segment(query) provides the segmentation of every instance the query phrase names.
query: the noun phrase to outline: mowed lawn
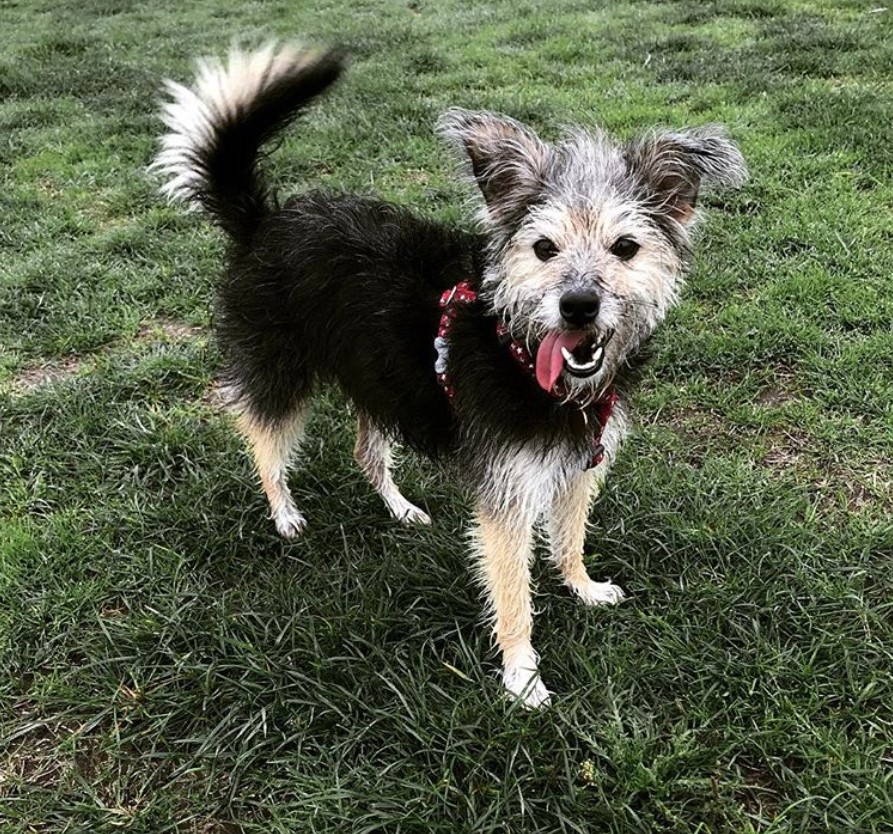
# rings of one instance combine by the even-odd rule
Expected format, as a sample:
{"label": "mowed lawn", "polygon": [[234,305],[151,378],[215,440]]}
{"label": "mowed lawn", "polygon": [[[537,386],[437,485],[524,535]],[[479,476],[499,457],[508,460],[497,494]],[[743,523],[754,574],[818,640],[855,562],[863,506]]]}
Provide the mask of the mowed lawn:
{"label": "mowed lawn", "polygon": [[[0,831],[195,833],[348,832],[676,832],[680,833],[893,832],[893,8],[864,1],[494,2],[443,0],[279,2],[88,0],[18,0],[0,8]],[[432,529],[403,529],[392,521],[353,463],[351,409],[335,391],[320,399],[293,487],[311,527],[296,544],[278,540],[243,448],[214,402],[210,302],[224,243],[202,218],[164,205],[145,169],[155,149],[159,80],[190,77],[192,55],[224,52],[233,39],[269,36],[345,43],[354,60],[346,81],[287,136],[267,165],[287,192],[312,184],[374,192],[446,221],[471,224],[470,191],[430,129],[439,111],[452,104],[507,112],[555,138],[566,123],[600,124],[623,138],[651,126],[724,122],[741,145],[753,175],[741,192],[706,202],[709,218],[685,299],[663,329],[636,405],[638,425],[595,510],[586,548],[594,575],[623,585],[630,599],[616,610],[585,610],[566,593],[544,560],[537,560],[536,641],[556,703],[543,713],[521,712],[504,699],[466,552],[469,501],[427,464],[406,455],[398,480],[436,519]]]}

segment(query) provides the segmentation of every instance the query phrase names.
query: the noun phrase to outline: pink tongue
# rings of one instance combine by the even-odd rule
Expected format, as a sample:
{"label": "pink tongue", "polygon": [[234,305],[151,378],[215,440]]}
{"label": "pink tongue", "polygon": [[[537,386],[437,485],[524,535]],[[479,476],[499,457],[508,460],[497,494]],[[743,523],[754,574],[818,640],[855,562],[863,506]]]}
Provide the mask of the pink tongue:
{"label": "pink tongue", "polygon": [[561,351],[562,347],[572,352],[586,337],[586,333],[576,332],[555,331],[548,334],[539,345],[536,356],[536,379],[541,388],[547,392],[551,392],[564,367],[564,358]]}

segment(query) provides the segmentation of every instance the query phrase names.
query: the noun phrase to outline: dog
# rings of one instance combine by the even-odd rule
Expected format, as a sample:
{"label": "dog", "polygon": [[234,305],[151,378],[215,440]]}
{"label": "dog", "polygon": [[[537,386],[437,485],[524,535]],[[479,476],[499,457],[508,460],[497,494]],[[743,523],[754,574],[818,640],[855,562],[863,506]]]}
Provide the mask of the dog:
{"label": "dog", "polygon": [[165,179],[161,190],[170,199],[204,209],[229,239],[228,266],[216,292],[215,327],[223,358],[221,389],[250,448],[278,533],[292,539],[306,526],[287,485],[288,468],[303,433],[310,397],[320,384],[337,383],[357,410],[356,460],[394,517],[409,524],[429,524],[429,515],[406,499],[392,478],[390,447],[395,440],[439,462],[469,489],[476,507],[471,549],[502,661],[502,683],[527,708],[541,707],[550,701],[531,639],[533,622],[530,570],[535,529],[543,526],[554,563],[570,590],[588,605],[616,604],[625,596],[616,584],[591,580],[582,558],[588,511],[628,429],[629,398],[653,333],[677,299],[690,264],[701,189],[738,186],[748,173],[739,149],[720,126],[651,133],[619,144],[600,130],[571,129],[551,144],[513,117],[451,108],[438,119],[437,131],[457,149],[481,201],[475,231],[434,222],[406,208],[364,196],[312,190],[281,203],[257,167],[262,148],[341,75],[347,61],[341,51],[269,44],[252,51],[232,51],[227,61],[201,60],[193,87],[168,81],[161,117],[167,129],[152,168]]}

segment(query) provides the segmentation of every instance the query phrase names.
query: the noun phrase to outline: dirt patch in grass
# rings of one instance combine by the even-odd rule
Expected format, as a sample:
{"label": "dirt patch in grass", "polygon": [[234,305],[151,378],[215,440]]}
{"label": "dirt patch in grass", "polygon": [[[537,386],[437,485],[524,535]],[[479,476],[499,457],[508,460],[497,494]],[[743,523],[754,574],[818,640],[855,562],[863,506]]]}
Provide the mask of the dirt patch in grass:
{"label": "dirt patch in grass", "polygon": [[[149,774],[139,772],[141,756],[136,750],[125,756],[129,764],[111,769],[114,756],[120,754],[114,747],[115,734],[82,733],[83,725],[67,724],[50,725],[36,720],[31,728],[16,739],[0,756],[0,800],[19,801],[30,792],[61,795],[74,802],[89,785],[89,793],[102,802],[107,815],[113,820],[112,827],[125,827],[140,816],[152,803],[153,792],[162,784],[168,789],[188,789],[194,781],[190,774],[173,778],[175,762],[171,760],[160,761]],[[206,814],[195,818],[191,805],[184,800],[181,807],[177,806],[179,821],[174,830],[189,834],[240,834],[245,830],[241,823]],[[133,691],[123,685],[118,696],[132,701]],[[26,702],[15,707],[27,713],[36,711],[33,705]]]}
{"label": "dirt patch in grass", "polygon": [[[685,460],[693,467],[701,467],[707,457],[748,446],[752,448],[754,465],[766,469],[772,478],[795,478],[815,494],[818,514],[831,516],[843,513],[856,513],[872,518],[884,518],[893,512],[893,462],[824,445],[820,439],[792,426],[770,429],[736,425],[711,409],[687,406],[662,412],[657,422],[671,429],[684,445]],[[797,394],[774,385],[760,393],[757,403],[768,408],[777,407],[797,398]]]}
{"label": "dirt patch in grass", "polygon": [[768,438],[767,449],[759,463],[778,476],[794,474],[801,481],[807,483],[815,490],[818,513],[830,514],[842,512],[857,513],[879,518],[888,517],[893,510],[893,462],[870,458],[858,458],[832,449],[824,450],[818,446],[818,441],[801,432],[784,431],[772,433]]}
{"label": "dirt patch in grass", "polygon": [[26,394],[44,385],[57,382],[71,378],[77,375],[83,367],[85,362],[85,358],[72,356],[55,360],[38,365],[28,366],[16,375],[12,381],[12,387],[17,393]]}
{"label": "dirt patch in grass", "polygon": [[771,470],[784,470],[794,467],[803,469],[806,461],[815,458],[810,449],[811,438],[803,432],[786,430],[775,432],[770,439],[767,450],[760,461],[761,465]]}
{"label": "dirt patch in grass", "polygon": [[791,391],[775,386],[771,386],[761,391],[754,401],[759,405],[769,407],[778,407],[797,398]]}
{"label": "dirt patch in grass", "polygon": [[168,318],[162,317],[142,324],[138,330],[135,337],[138,342],[148,342],[169,341],[178,342],[198,338],[205,333],[205,328],[195,325],[191,325]]}
{"label": "dirt patch in grass", "polygon": [[887,519],[893,512],[893,466],[889,462],[873,461],[860,461],[853,465],[834,464],[828,471],[827,477],[819,479],[816,484],[823,494],[823,506],[844,508],[847,512],[869,515]]}
{"label": "dirt patch in grass", "polygon": [[242,834],[245,830],[243,826],[236,822],[207,819],[196,823],[194,830],[195,834]]}
{"label": "dirt patch in grass", "polygon": [[[64,381],[89,371],[98,355],[127,352],[127,344],[121,341],[116,341],[111,343],[98,353],[85,356],[70,356],[46,361],[27,366],[13,376],[10,384],[14,393],[21,395],[28,394],[45,385]],[[181,343],[201,338],[205,333],[205,327],[187,324],[170,318],[160,318],[144,322],[134,335],[134,341],[139,345]]]}
{"label": "dirt patch in grass", "polygon": [[763,820],[774,820],[778,815],[780,808],[779,796],[784,794],[776,780],[768,769],[757,766],[739,765],[742,772],[742,785],[736,792],[744,808],[751,817]]}
{"label": "dirt patch in grass", "polygon": [[680,408],[663,410],[658,420],[659,424],[669,427],[690,449],[702,453],[718,443],[729,444],[739,435],[734,426],[713,410],[694,406],[685,406]]}
{"label": "dirt patch in grass", "polygon": [[793,367],[782,365],[776,365],[771,374],[771,382],[764,385],[754,398],[755,404],[769,408],[777,408],[804,399],[809,399],[813,393],[810,389],[804,386]]}
{"label": "dirt patch in grass", "polygon": [[[16,796],[23,787],[37,788],[50,791],[60,787],[74,766],[73,758],[60,753],[59,746],[65,738],[73,732],[73,728],[60,726],[53,728],[36,722],[31,729],[13,741],[0,759],[0,799]],[[27,713],[29,708],[26,704],[17,704],[15,710]]]}

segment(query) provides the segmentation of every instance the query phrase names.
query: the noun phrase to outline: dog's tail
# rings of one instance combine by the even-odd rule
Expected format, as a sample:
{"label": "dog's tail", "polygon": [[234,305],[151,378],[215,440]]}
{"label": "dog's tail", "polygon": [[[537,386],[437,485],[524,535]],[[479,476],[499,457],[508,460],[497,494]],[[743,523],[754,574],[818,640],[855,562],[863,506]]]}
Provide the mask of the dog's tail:
{"label": "dog's tail", "polygon": [[161,118],[170,131],[161,138],[161,149],[151,167],[166,178],[162,191],[170,199],[205,209],[236,242],[248,243],[260,221],[274,205],[274,198],[256,167],[261,146],[294,119],[305,105],[336,81],[345,65],[341,50],[312,50],[295,46],[269,44],[253,52],[231,51],[227,64],[215,59],[199,60],[196,80],[191,89],[169,80],[164,85],[170,99],[164,103]]}

